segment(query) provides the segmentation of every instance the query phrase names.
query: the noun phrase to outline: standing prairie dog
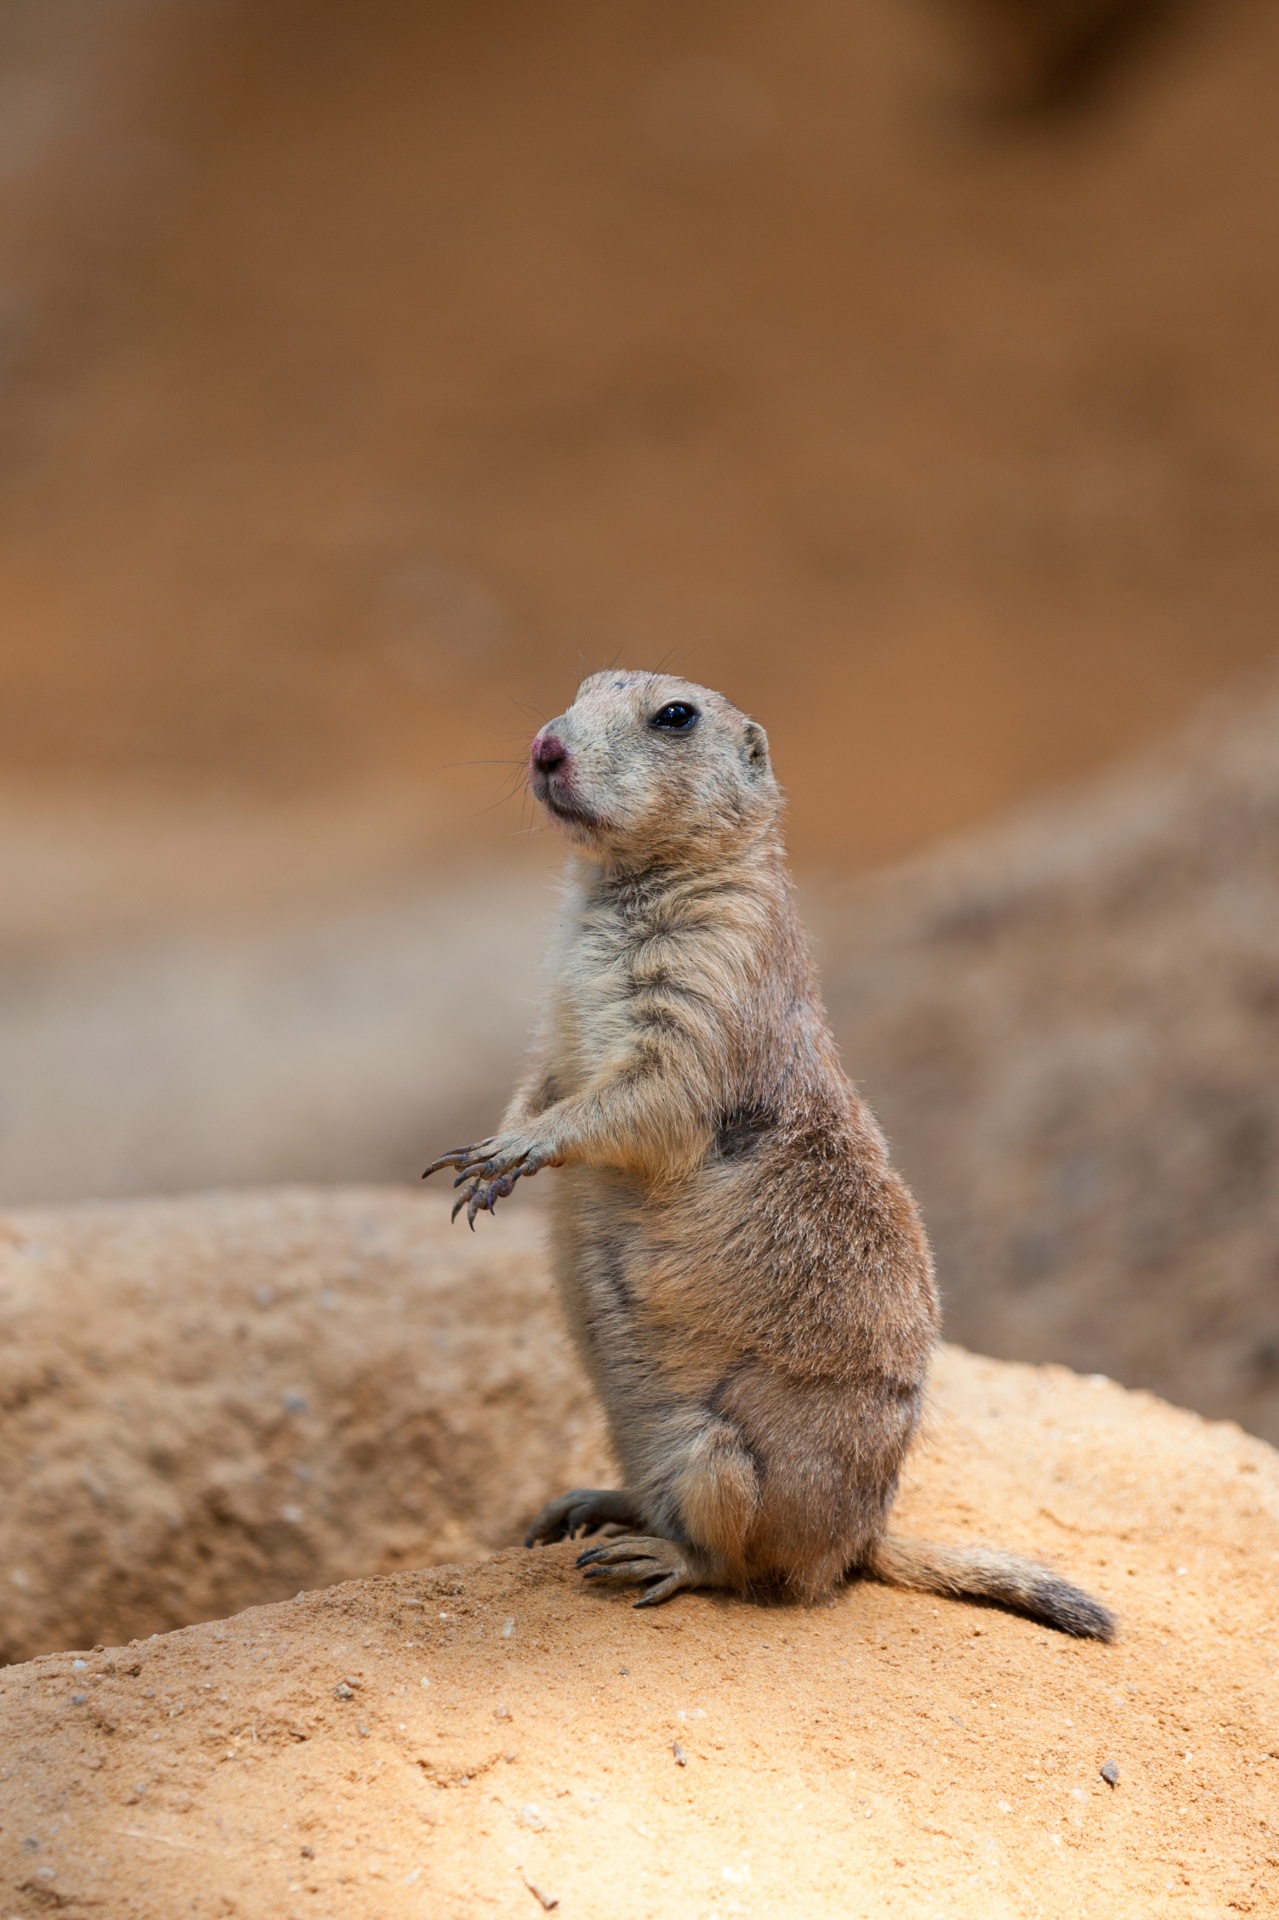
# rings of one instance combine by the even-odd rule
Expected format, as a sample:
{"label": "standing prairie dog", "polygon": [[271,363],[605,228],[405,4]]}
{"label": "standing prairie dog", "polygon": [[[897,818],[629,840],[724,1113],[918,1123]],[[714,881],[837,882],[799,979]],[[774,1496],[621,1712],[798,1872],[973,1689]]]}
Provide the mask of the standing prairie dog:
{"label": "standing prairie dog", "polygon": [[561,1168],[551,1234],[559,1282],[575,1338],[605,1408],[626,1491],[573,1490],[550,1504],[529,1530],[529,1546],[613,1525],[626,1530],[580,1555],[588,1579],[643,1587],[639,1606],[665,1600],[684,1587],[779,1588],[810,1602],[858,1572],[920,1591],[994,1599],[1077,1635],[1109,1639],[1115,1626],[1104,1606],[1039,1565],[1000,1551],[919,1545],[884,1531],[903,1460],[917,1425],[939,1315],[929,1251],[911,1195],[889,1164],[881,1133],[841,1070],[794,907],[779,827],[781,804],[764,731],[718,694],[667,675],[609,671],[586,680],[569,711],[540,730],[531,747],[531,788],[573,846],[566,915],[553,961],[550,1002],[532,1063],[493,1138],[443,1155],[427,1172],[454,1167],[469,1221],[545,1166]]}

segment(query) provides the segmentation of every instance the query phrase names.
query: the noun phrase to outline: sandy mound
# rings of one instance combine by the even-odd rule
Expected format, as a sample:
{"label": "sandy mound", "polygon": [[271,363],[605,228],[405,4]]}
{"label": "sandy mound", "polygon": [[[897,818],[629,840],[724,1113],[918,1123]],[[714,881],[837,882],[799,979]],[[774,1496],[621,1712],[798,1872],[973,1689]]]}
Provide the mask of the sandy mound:
{"label": "sandy mound", "polygon": [[708,1914],[1060,1916],[1272,1912],[1279,1887],[1272,1596],[1279,1553],[1279,1462],[1266,1445],[1105,1383],[948,1353],[939,1366],[934,1431],[914,1462],[900,1514],[910,1531],[1039,1549],[1119,1606],[1124,1638],[1115,1648],[1070,1642],[1006,1614],[860,1585],[812,1613],[690,1595],[651,1615],[581,1587],[568,1549],[506,1553],[481,1566],[369,1579],[112,1651],[52,1655],[0,1674],[5,1912],[129,1917],[536,1914],[700,1917]]}
{"label": "sandy mound", "polygon": [[444,1196],[348,1190],[250,1194],[0,1216],[0,1649],[6,1657],[186,1624],[353,1575],[461,1559],[513,1543],[553,1488],[607,1474],[600,1422],[552,1303],[533,1211],[492,1221],[483,1236],[450,1229]]}

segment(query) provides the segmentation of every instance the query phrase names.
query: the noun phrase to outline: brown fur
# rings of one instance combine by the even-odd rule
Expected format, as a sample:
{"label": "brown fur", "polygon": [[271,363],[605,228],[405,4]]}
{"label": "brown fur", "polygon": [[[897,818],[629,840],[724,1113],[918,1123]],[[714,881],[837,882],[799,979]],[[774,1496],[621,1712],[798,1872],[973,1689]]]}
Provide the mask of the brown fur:
{"label": "brown fur", "polygon": [[[561,1166],[552,1234],[559,1282],[574,1334],[607,1412],[627,1494],[579,1490],[551,1504],[532,1529],[529,1542],[614,1523],[630,1530],[583,1555],[589,1577],[645,1585],[644,1604],[690,1585],[773,1586],[810,1601],[858,1571],[905,1586],[994,1597],[1074,1631],[1108,1636],[1106,1611],[1044,1570],[1010,1556],[909,1546],[884,1535],[901,1465],[917,1426],[939,1313],[923,1226],[870,1113],[841,1071],[794,906],[779,829],[781,803],[762,730],[718,695],[668,676],[609,672],[586,681],[572,708],[534,741],[533,787],[575,844],[546,1017],[534,1059],[493,1140],[449,1154],[470,1220],[544,1165]],[[673,702],[698,714],[685,732],[651,724]]]}

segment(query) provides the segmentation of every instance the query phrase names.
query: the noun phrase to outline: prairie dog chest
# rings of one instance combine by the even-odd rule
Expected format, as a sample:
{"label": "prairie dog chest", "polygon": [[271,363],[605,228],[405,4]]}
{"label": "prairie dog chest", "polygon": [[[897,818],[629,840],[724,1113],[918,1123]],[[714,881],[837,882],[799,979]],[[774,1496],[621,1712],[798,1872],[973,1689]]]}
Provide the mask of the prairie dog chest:
{"label": "prairie dog chest", "polygon": [[552,992],[552,1012],[557,1074],[565,1092],[573,1092],[613,1065],[634,1035],[636,1024],[635,991],[637,954],[644,944],[624,915],[615,908],[573,900],[560,936]]}

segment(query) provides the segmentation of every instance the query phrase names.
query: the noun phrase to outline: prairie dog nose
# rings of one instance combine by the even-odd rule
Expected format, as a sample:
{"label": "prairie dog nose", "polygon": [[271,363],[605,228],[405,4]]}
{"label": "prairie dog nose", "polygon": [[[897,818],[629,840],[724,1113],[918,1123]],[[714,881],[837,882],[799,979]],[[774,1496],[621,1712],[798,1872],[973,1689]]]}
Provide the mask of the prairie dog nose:
{"label": "prairie dog nose", "polygon": [[542,732],[537,735],[532,745],[531,760],[535,769],[549,773],[563,764],[568,759],[568,750],[561,740],[553,733]]}

